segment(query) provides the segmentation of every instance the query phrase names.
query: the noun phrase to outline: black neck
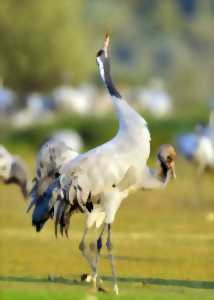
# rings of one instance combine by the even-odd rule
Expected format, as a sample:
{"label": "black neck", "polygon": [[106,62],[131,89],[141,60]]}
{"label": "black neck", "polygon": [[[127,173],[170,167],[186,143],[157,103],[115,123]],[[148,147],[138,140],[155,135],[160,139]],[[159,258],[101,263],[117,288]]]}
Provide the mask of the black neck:
{"label": "black neck", "polygon": [[106,58],[104,64],[104,69],[105,83],[109,92],[111,96],[115,96],[117,98],[122,98],[120,94],[116,88],[112,80],[111,74],[110,63],[109,58]]}
{"label": "black neck", "polygon": [[166,180],[168,172],[168,168],[166,164],[163,160],[161,156],[159,155],[161,154],[158,154],[158,158],[160,162],[161,172],[161,176],[164,182]]}

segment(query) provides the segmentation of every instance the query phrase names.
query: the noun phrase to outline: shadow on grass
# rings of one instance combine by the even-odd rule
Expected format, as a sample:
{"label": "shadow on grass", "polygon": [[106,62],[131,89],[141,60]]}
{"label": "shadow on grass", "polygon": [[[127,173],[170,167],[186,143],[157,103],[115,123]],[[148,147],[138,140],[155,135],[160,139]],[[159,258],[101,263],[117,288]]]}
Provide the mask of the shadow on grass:
{"label": "shadow on grass", "polygon": [[[214,289],[214,281],[208,281],[186,280],[169,279],[153,278],[131,277],[118,277],[118,281],[122,283],[142,283],[142,285],[148,284],[164,286],[175,286],[192,288],[201,289]],[[62,277],[52,277],[50,276],[41,278],[31,277],[6,276],[0,276],[0,282],[3,281],[11,282],[34,283],[57,283],[67,285],[87,285],[87,283],[81,281],[76,279],[70,279]],[[105,281],[110,281],[113,279],[112,278],[108,276],[104,276],[101,278]]]}

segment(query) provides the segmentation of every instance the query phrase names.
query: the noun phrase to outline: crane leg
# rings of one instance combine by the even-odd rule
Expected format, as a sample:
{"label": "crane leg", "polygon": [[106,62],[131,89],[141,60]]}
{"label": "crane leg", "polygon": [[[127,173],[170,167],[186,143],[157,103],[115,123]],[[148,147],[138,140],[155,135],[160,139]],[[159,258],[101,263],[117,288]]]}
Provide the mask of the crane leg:
{"label": "crane leg", "polygon": [[93,261],[93,259],[89,254],[88,252],[87,254],[85,242],[86,236],[88,232],[88,228],[86,226],[81,240],[79,245],[79,249],[81,252],[81,253],[85,259],[86,259],[89,264],[92,271],[92,275],[93,274],[96,272],[95,265]]}
{"label": "crane leg", "polygon": [[98,287],[98,281],[99,281],[97,269],[98,263],[100,256],[100,252],[102,247],[102,243],[103,235],[104,235],[106,230],[107,230],[107,224],[105,223],[99,237],[97,241],[96,254],[95,253],[94,267],[93,278],[92,276],[93,283],[96,288]]}
{"label": "crane leg", "polygon": [[113,289],[116,295],[120,294],[119,293],[119,289],[118,288],[116,272],[115,263],[114,257],[112,251],[111,234],[111,224],[108,224],[107,226],[108,230],[107,241],[106,240],[106,245],[108,252],[109,256],[109,260],[111,265],[113,280]]}

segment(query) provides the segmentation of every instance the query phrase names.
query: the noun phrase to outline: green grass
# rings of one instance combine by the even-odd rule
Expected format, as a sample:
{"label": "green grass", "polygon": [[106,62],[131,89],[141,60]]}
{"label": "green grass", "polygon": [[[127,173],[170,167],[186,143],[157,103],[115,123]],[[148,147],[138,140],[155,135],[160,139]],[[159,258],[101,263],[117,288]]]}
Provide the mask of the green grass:
{"label": "green grass", "polygon": [[[54,239],[53,225],[50,221],[42,232],[38,234],[31,225],[31,215],[25,213],[27,205],[22,198],[19,187],[0,185],[0,294],[0,300],[27,299],[54,299],[90,300],[105,299],[162,299],[166,300],[181,299],[213,299],[214,291],[214,224],[213,173],[206,174],[199,185],[197,181],[194,167],[178,158],[177,165],[177,179],[171,182],[165,190],[141,192],[124,201],[113,226],[113,241],[117,272],[119,277],[120,297],[115,297],[111,292],[111,283],[109,279],[111,274],[106,251],[104,246],[99,267],[100,272],[104,277],[104,286],[110,292],[106,294],[95,293],[90,285],[82,285],[79,280],[81,274],[89,271],[89,267],[80,254],[78,247],[84,224],[84,219],[82,215],[75,215],[71,222],[70,239],[62,238]],[[153,123],[152,127],[153,135],[159,139],[165,128],[169,128],[165,136],[166,142],[173,131],[169,124],[175,126],[180,132],[184,125],[179,121],[166,120],[159,124]],[[22,153],[29,167],[29,173],[34,172],[35,154],[30,147],[26,150],[25,141],[19,141],[17,149]],[[97,232],[92,230],[89,237],[89,241],[94,240]],[[53,282],[48,282],[48,273],[58,279]],[[98,128],[97,135],[101,137],[102,129]],[[194,120],[186,120],[190,127]],[[106,135],[109,134],[106,126]],[[11,140],[11,147],[14,147]],[[23,148],[19,145],[23,143]]]}
{"label": "green grass", "polygon": [[1,300],[9,300],[14,299],[19,300],[47,300],[51,299],[60,300],[108,300],[110,299],[127,300],[131,299],[136,300],[146,299],[147,300],[187,300],[191,299],[196,300],[201,300],[202,298],[208,300],[213,300],[213,290],[203,290],[201,289],[197,290],[188,288],[180,287],[165,287],[152,285],[132,284],[121,284],[121,292],[119,296],[116,296],[112,293],[98,293],[94,291],[91,287],[87,286],[65,286],[57,284],[47,284],[39,285],[22,283],[20,287],[15,284],[11,284],[5,283],[4,284],[0,284],[2,292],[1,293]]}

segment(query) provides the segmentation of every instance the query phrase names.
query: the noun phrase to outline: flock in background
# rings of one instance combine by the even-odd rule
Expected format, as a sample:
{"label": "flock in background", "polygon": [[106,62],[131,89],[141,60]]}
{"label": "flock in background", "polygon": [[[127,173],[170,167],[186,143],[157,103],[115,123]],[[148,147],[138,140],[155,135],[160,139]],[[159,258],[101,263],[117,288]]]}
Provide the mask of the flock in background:
{"label": "flock in background", "polygon": [[[108,100],[105,93],[101,92],[93,85],[87,84],[83,84],[78,87],[73,87],[65,83],[65,84],[54,89],[50,94],[44,95],[38,92],[31,93],[25,97],[25,105],[20,107],[16,94],[12,91],[0,85],[0,122],[7,124],[9,120],[11,126],[18,128],[24,128],[41,122],[46,123],[50,122],[55,119],[58,113],[74,113],[82,116],[91,115],[102,116],[111,111],[111,104]],[[137,109],[149,112],[155,117],[162,118],[171,114],[173,110],[173,100],[166,88],[163,81],[159,78],[153,78],[147,86],[135,86],[137,87],[125,91],[126,100],[133,106],[134,105]]]}
{"label": "flock in background", "polygon": [[[157,168],[151,169],[146,165],[150,154],[150,134],[145,119],[124,100],[114,85],[111,76],[111,68],[109,54],[109,35],[105,37],[104,47],[97,54],[96,58],[101,78],[105,85],[112,99],[112,104],[118,120],[119,126],[118,132],[112,140],[85,153],[81,153],[83,146],[82,138],[75,132],[69,131],[57,132],[46,141],[39,150],[36,163],[36,175],[33,181],[33,186],[29,194],[31,200],[28,208],[29,212],[33,207],[32,218],[32,224],[39,233],[49,219],[53,219],[56,236],[59,232],[68,236],[68,232],[71,218],[74,213],[82,213],[85,217],[85,225],[79,247],[82,254],[89,263],[91,270],[91,279],[96,288],[100,288],[100,278],[98,274],[98,266],[104,235],[108,236],[106,242],[113,279],[113,288],[116,294],[119,292],[114,259],[112,251],[111,226],[115,219],[116,214],[122,202],[130,194],[142,189],[151,189],[164,188],[175,175],[175,165],[176,153],[174,148],[169,144],[160,146],[157,155]],[[194,133],[187,133],[177,137],[176,141],[178,150],[184,157],[197,163],[200,174],[208,168],[214,168],[214,121],[212,112],[209,124],[205,126],[198,125]],[[6,184],[15,183],[19,185],[24,196],[27,197],[27,174],[25,164],[18,158],[9,153],[2,145],[0,151],[0,176]],[[93,258],[87,250],[86,241],[88,230],[94,225],[101,230],[96,243],[96,252]]]}
{"label": "flock in background", "polygon": [[194,161],[197,165],[198,171],[198,175],[202,175],[205,170],[210,169],[214,169],[214,111],[210,113],[209,124],[196,124],[194,132],[181,135],[177,137],[177,143],[178,149],[183,156],[188,160]]}

